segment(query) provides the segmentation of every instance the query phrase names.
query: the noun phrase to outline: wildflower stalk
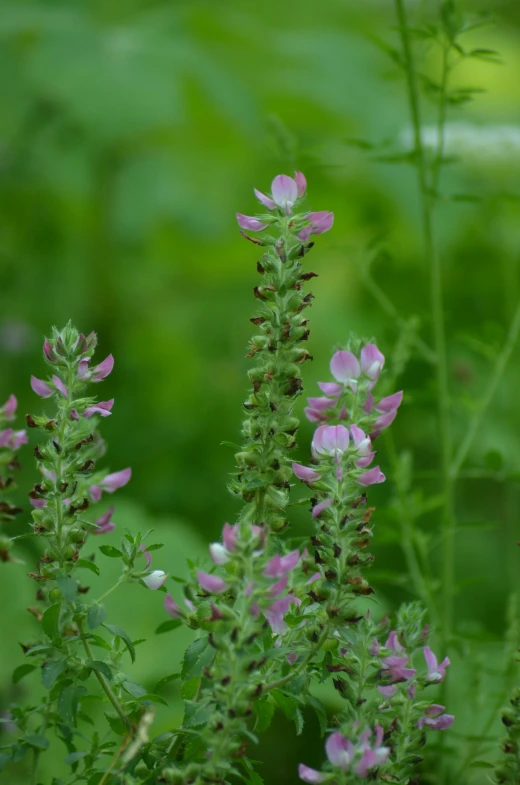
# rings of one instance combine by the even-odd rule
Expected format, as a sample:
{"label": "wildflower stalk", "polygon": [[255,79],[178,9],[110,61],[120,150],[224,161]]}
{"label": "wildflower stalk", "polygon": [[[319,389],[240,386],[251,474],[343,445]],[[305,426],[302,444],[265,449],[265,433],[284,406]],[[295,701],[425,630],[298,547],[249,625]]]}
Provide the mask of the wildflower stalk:
{"label": "wildflower stalk", "polygon": [[[10,424],[15,420],[17,405],[17,399],[12,394],[0,409],[0,524],[5,523],[7,524],[14,520],[16,516],[22,512],[21,508],[9,502],[8,497],[9,492],[15,489],[14,472],[20,468],[17,453],[20,447],[28,442],[25,430],[15,431]],[[0,561],[5,562],[13,560],[10,554],[12,546],[12,539],[6,534],[4,535],[0,530]]]}
{"label": "wildflower stalk", "polygon": [[431,175],[431,185],[429,181],[430,174],[423,143],[419,91],[409,31],[409,24],[404,0],[394,0],[399,26],[407,84],[409,104],[414,136],[414,152],[420,192],[425,252],[425,256],[430,275],[431,310],[436,366],[441,463],[441,477],[443,492],[443,545],[442,622],[441,635],[443,648],[447,649],[451,642],[453,619],[455,539],[456,520],[454,510],[453,481],[450,469],[452,450],[450,422],[450,399],[448,387],[448,376],[441,264],[434,231],[433,215],[437,197],[437,191],[444,150],[444,129],[446,113],[448,65],[448,55],[451,43],[443,45],[443,63],[440,90],[438,122],[438,144]]}

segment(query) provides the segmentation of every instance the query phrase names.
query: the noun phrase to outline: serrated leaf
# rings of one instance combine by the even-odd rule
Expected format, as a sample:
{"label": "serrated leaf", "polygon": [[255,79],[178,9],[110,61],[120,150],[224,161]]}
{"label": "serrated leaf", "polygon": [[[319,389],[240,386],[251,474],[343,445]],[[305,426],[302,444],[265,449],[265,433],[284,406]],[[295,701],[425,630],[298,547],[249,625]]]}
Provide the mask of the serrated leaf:
{"label": "serrated leaf", "polygon": [[122,551],[117,548],[113,546],[107,545],[101,545],[99,549],[101,553],[108,557],[113,558],[121,558],[123,555]]}
{"label": "serrated leaf", "polygon": [[188,646],[183,659],[182,671],[181,671],[183,679],[191,679],[201,674],[204,668],[210,664],[214,658],[215,652],[209,643],[208,637],[203,637],[194,641]]}
{"label": "serrated leaf", "polygon": [[13,684],[16,684],[27,675],[36,669],[36,666],[28,663],[26,663],[17,667],[13,672],[12,676],[12,680]]}
{"label": "serrated leaf", "polygon": [[49,743],[48,739],[41,735],[34,734],[29,736],[25,737],[25,741],[31,746],[40,751],[47,750],[49,747]]}
{"label": "serrated leaf", "polygon": [[107,616],[107,611],[103,608],[105,607],[95,604],[90,606],[87,613],[87,619],[88,625],[90,629],[94,629],[99,626],[103,623]]}
{"label": "serrated leaf", "polygon": [[162,634],[178,628],[182,625],[182,621],[175,619],[171,619],[163,622],[155,629],[155,634]]}
{"label": "serrated leaf", "polygon": [[53,687],[57,679],[66,668],[66,662],[63,660],[51,660],[45,664],[42,670],[42,683],[49,691]]}
{"label": "serrated leaf", "polygon": [[110,667],[106,662],[94,660],[85,663],[85,667],[95,671],[103,675],[107,680],[112,680],[113,676],[112,671]]}
{"label": "serrated leaf", "polygon": [[154,688],[154,693],[159,693],[163,687],[175,680],[180,678],[181,674],[179,673],[174,673],[166,676],[159,680],[156,684]]}
{"label": "serrated leaf", "polygon": [[58,711],[65,723],[74,726],[76,725],[76,720],[80,698],[88,692],[84,686],[70,685],[62,690],[57,699],[57,705]]}
{"label": "serrated leaf", "polygon": [[113,732],[118,735],[122,736],[126,735],[127,729],[124,724],[118,716],[114,716],[107,713],[104,714]]}
{"label": "serrated leaf", "polygon": [[75,567],[77,568],[81,567],[89,570],[97,575],[100,575],[100,568],[93,562],[89,560],[85,559],[78,559],[75,563]]}
{"label": "serrated leaf", "polygon": [[136,662],[135,661],[135,648],[128,634],[125,630],[116,625],[109,625],[107,624],[103,626],[112,634],[122,639],[126,646],[131,658],[132,663]]}
{"label": "serrated leaf", "polygon": [[295,718],[295,714],[297,710],[297,704],[294,697],[286,695],[280,690],[274,689],[271,694],[276,703],[287,718],[287,719],[292,720]]}
{"label": "serrated leaf", "polygon": [[256,732],[261,733],[268,729],[270,725],[275,712],[275,707],[273,702],[268,699],[255,701],[253,705],[253,709],[257,717],[254,729]]}
{"label": "serrated leaf", "polygon": [[212,716],[213,710],[211,706],[201,704],[191,700],[185,700],[185,710],[183,726],[189,728],[199,727],[206,724]]}
{"label": "serrated leaf", "polygon": [[182,684],[181,689],[181,694],[182,698],[186,700],[190,700],[196,696],[200,682],[200,677],[195,677],[195,678],[187,680]]}
{"label": "serrated leaf", "polygon": [[47,609],[43,615],[42,620],[42,627],[45,633],[51,640],[59,636],[59,628],[60,604],[55,604]]}

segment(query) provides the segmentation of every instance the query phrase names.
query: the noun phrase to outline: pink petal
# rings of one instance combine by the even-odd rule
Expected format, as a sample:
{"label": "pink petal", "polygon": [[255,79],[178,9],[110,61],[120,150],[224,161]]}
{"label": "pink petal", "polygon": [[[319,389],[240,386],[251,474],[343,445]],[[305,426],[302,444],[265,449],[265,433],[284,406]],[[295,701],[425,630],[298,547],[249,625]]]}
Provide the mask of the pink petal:
{"label": "pink petal", "polygon": [[312,482],[320,479],[320,473],[316,472],[312,468],[295,463],[293,463],[292,466],[293,471],[297,478],[305,482]]}
{"label": "pink petal", "polygon": [[271,190],[273,199],[277,205],[283,208],[290,213],[290,209],[298,197],[298,186],[294,179],[286,175],[281,174],[275,177],[273,181]]}
{"label": "pink petal", "polygon": [[[126,468],[126,469],[107,475],[99,484],[104,491],[111,493],[124,486],[129,482],[132,472],[131,468]],[[91,489],[91,496],[92,494],[92,487]]]}
{"label": "pink petal", "polygon": [[270,210],[276,209],[276,204],[272,199],[255,188],[254,193],[258,200],[263,204]]}
{"label": "pink petal", "polygon": [[298,198],[303,197],[306,191],[307,186],[307,182],[305,177],[303,173],[299,171],[295,171],[294,180],[296,184],[297,188],[297,194]]}
{"label": "pink petal", "polygon": [[111,517],[114,511],[114,507],[112,505],[105,514],[98,518],[95,522],[97,529],[93,531],[93,534],[99,535],[111,532],[115,529],[115,523],[111,522]]}
{"label": "pink petal", "polygon": [[52,347],[48,339],[45,339],[43,346],[43,352],[45,356],[50,362],[54,362],[54,356],[53,352]]}
{"label": "pink petal", "polygon": [[238,533],[238,526],[232,526],[228,523],[225,523],[222,532],[222,537],[225,548],[229,551],[232,552],[236,550],[237,537]]}
{"label": "pink petal", "polygon": [[334,214],[329,211],[321,211],[309,213],[307,217],[311,222],[311,230],[312,234],[319,234],[324,233],[330,230],[334,221]]}
{"label": "pink petal", "polygon": [[90,487],[89,491],[92,501],[96,503],[97,502],[101,499],[102,495],[102,489],[99,485],[94,485]]}
{"label": "pink petal", "polygon": [[298,660],[298,654],[295,652],[291,652],[287,654],[287,659],[288,663],[292,665],[293,664]]}
{"label": "pink petal", "polygon": [[396,631],[391,631],[385,644],[385,648],[389,649],[395,654],[401,654],[404,650],[403,646],[400,643],[398,639],[398,635]]}
{"label": "pink petal", "polygon": [[303,242],[307,242],[309,239],[312,233],[311,228],[310,226],[305,226],[297,233],[297,238]]}
{"label": "pink petal", "polygon": [[379,431],[389,426],[394,420],[397,414],[397,409],[386,414],[381,415],[375,422],[375,426]]}
{"label": "pink petal", "polygon": [[31,376],[31,386],[34,392],[39,396],[43,398],[47,398],[54,394],[54,390],[44,382],[36,377]]}
{"label": "pink petal", "polygon": [[67,388],[63,382],[57,375],[53,375],[52,380],[54,384],[61,394],[66,398],[68,397],[68,392]]}
{"label": "pink petal", "polygon": [[6,402],[0,409],[0,416],[4,416],[3,417],[5,421],[13,421],[17,407],[17,400],[15,396],[11,394]]}
{"label": "pink petal", "polygon": [[361,367],[363,371],[370,379],[377,380],[386,359],[375,344],[368,344],[361,349],[360,358],[361,356]]}
{"label": "pink petal", "polygon": [[394,685],[389,685],[387,686],[378,686],[377,688],[381,695],[386,698],[390,698],[396,694],[398,688]]}
{"label": "pink petal", "polygon": [[310,407],[305,407],[304,411],[306,418],[311,422],[320,422],[326,420],[326,416],[321,412]]}
{"label": "pink petal", "polygon": [[268,595],[271,597],[275,597],[282,593],[285,589],[287,585],[288,581],[288,575],[284,575],[283,577],[279,579],[276,583],[272,585],[268,591]]}
{"label": "pink petal", "polygon": [[89,366],[89,362],[91,358],[83,358],[78,365],[78,369],[77,374],[79,380],[84,380],[89,378],[90,376]]}
{"label": "pink petal", "polygon": [[317,785],[317,783],[321,783],[326,777],[318,771],[307,766],[303,764],[299,764],[298,771],[298,775],[301,780],[312,785]]}
{"label": "pink petal", "polygon": [[182,619],[183,617],[182,612],[180,608],[177,603],[173,599],[169,593],[165,595],[164,602],[164,608],[168,615],[175,619]]}
{"label": "pink petal", "polygon": [[385,475],[382,473],[379,466],[376,466],[363,474],[357,480],[361,485],[366,486],[373,484],[383,483],[386,479]]}
{"label": "pink petal", "polygon": [[361,371],[359,361],[351,352],[342,350],[335,353],[331,359],[330,368],[332,374],[337,381],[346,384],[359,377]]}
{"label": "pink petal", "polygon": [[261,231],[266,228],[267,224],[263,223],[257,219],[253,217],[237,213],[236,215],[237,221],[239,225],[242,229],[253,231]]}
{"label": "pink petal", "polygon": [[110,374],[113,369],[114,365],[114,358],[112,354],[111,354],[97,366],[93,370],[92,381],[96,382],[104,379]]}
{"label": "pink petal", "polygon": [[9,445],[14,432],[12,428],[10,428],[0,432],[0,447],[6,447]]}
{"label": "pink petal", "polygon": [[329,736],[325,745],[327,757],[332,765],[341,767],[343,771],[346,771],[352,759],[351,743],[339,732],[335,732]]}
{"label": "pink petal", "polygon": [[83,412],[83,416],[87,419],[91,417],[95,414],[98,414],[103,417],[111,416],[111,410],[114,403],[114,398],[109,401],[105,402],[100,402],[91,406],[86,408]]}
{"label": "pink petal", "polygon": [[341,395],[344,389],[343,385],[335,382],[318,382],[318,385],[323,392],[328,396],[337,397]]}
{"label": "pink petal", "polygon": [[318,411],[322,411],[335,406],[336,403],[337,402],[327,397],[308,397],[308,403],[311,408]]}
{"label": "pink petal", "polygon": [[321,574],[320,572],[316,572],[306,581],[306,585],[310,585],[316,581],[321,579]]}
{"label": "pink petal", "polygon": [[312,512],[312,518],[314,519],[319,517],[322,512],[333,504],[334,499],[330,498],[324,500],[313,507]]}
{"label": "pink petal", "polygon": [[215,575],[199,571],[197,573],[197,579],[201,588],[209,593],[214,593],[219,594],[225,591],[228,587],[224,580]]}
{"label": "pink petal", "polygon": [[47,500],[41,499],[34,499],[30,498],[29,500],[31,505],[35,508],[38,509],[46,507],[48,503]]}
{"label": "pink petal", "polygon": [[375,410],[380,413],[386,414],[395,411],[401,404],[403,397],[403,390],[395,393],[380,400],[375,406]]}

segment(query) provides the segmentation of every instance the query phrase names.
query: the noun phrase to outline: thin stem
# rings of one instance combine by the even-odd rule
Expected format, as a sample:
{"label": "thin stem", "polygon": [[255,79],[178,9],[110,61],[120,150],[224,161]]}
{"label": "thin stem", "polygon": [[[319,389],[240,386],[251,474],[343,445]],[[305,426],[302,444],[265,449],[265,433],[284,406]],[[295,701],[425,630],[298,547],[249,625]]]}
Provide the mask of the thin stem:
{"label": "thin stem", "polygon": [[459,476],[460,469],[466,457],[483,420],[484,416],[490,405],[503,375],[520,334],[520,302],[519,302],[512,320],[504,346],[496,362],[495,367],[480,407],[474,414],[465,437],[460,446],[450,470],[452,481]]}
{"label": "thin stem", "polygon": [[123,575],[114,585],[98,598],[96,602],[99,604],[104,600],[111,594],[120,586],[127,581],[127,577]]}
{"label": "thin stem", "polygon": [[[436,247],[433,226],[433,211],[436,196],[428,186],[428,168],[421,135],[421,123],[419,95],[405,6],[403,0],[395,0],[404,57],[411,115],[414,133],[416,164],[420,190],[426,260],[430,270],[431,305],[434,345],[437,358],[436,370],[438,394],[438,410],[441,456],[441,473],[444,502],[443,506],[444,548],[443,554],[442,619],[443,623],[441,632],[443,649],[447,649],[450,641],[453,621],[453,612],[455,553],[455,531],[456,525],[453,507],[453,484],[450,471],[451,454],[450,405],[448,386],[447,359],[441,269],[440,259]],[[443,152],[444,126],[446,106],[446,96],[442,95],[439,110],[439,147],[433,169],[433,183],[437,185]],[[444,69],[442,93],[446,93],[447,63]]]}
{"label": "thin stem", "polygon": [[[107,697],[113,706],[121,720],[124,724],[126,728],[130,729],[131,725],[119,701],[113,692],[108,682],[104,676],[97,671],[93,671]],[[77,623],[83,645],[89,661],[93,661],[94,659],[93,653],[85,634],[82,621],[78,618]]]}
{"label": "thin stem", "polygon": [[[365,270],[363,273],[363,279],[367,288],[381,307],[395,322],[400,328],[405,328],[407,324],[406,320],[400,315],[397,309],[386,294],[376,282],[369,271]],[[430,364],[435,365],[437,359],[435,353],[426,342],[422,340],[419,336],[414,336],[413,343],[422,358]]]}

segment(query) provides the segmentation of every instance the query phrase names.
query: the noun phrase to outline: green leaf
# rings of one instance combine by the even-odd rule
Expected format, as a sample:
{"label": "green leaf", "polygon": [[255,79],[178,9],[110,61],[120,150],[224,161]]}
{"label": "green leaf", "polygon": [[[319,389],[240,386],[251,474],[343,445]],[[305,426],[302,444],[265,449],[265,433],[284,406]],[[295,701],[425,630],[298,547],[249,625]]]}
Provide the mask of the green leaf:
{"label": "green leaf", "polygon": [[153,551],[161,549],[164,547],[164,543],[155,543],[151,545],[146,545],[146,551],[152,552]]}
{"label": "green leaf", "polygon": [[60,604],[55,604],[47,609],[43,615],[42,620],[42,627],[45,633],[51,640],[59,636],[59,628]]}
{"label": "green leaf", "polygon": [[327,713],[325,708],[321,701],[312,695],[308,695],[306,699],[307,704],[311,706],[315,710],[320,726],[320,735],[323,737],[325,734],[328,726],[328,722]]}
{"label": "green leaf", "polygon": [[88,625],[90,629],[94,629],[102,624],[107,616],[107,611],[100,605],[95,604],[90,606],[87,613],[87,617]]}
{"label": "green leaf", "polygon": [[137,683],[129,681],[124,681],[122,685],[125,690],[133,697],[138,699],[142,698],[147,695],[148,695],[148,691],[141,685]]}
{"label": "green leaf", "polygon": [[15,669],[12,675],[12,681],[15,685],[23,678],[30,673],[36,669],[36,666],[28,663],[19,666]]}
{"label": "green leaf", "polygon": [[294,697],[286,695],[280,690],[275,689],[270,692],[273,698],[279,707],[288,719],[291,720],[295,719],[295,715],[297,710],[297,703]]}
{"label": "green leaf", "polygon": [[478,768],[493,769],[494,765],[488,762],[484,761],[475,761],[470,764],[471,769],[472,768]]}
{"label": "green leaf", "polygon": [[75,726],[79,703],[80,698],[87,693],[86,688],[82,686],[70,685],[62,690],[59,695],[57,701],[57,705],[58,711],[65,723]]}
{"label": "green leaf", "polygon": [[258,773],[254,771],[250,771],[245,781],[247,785],[264,785],[264,782],[262,778]]}
{"label": "green leaf", "polygon": [[203,637],[192,642],[188,647],[184,656],[182,670],[182,678],[188,680],[200,675],[205,667],[209,665],[214,660],[215,652],[209,643],[208,637]]}
{"label": "green leaf", "polygon": [[86,757],[88,753],[83,751],[75,751],[66,756],[65,761],[65,765],[71,765]]}
{"label": "green leaf", "polygon": [[103,626],[113,635],[122,639],[126,646],[131,658],[132,663],[136,662],[135,661],[135,648],[128,634],[125,630],[120,627],[116,625],[109,625],[107,624]]}
{"label": "green leaf", "polygon": [[105,716],[113,732],[120,736],[125,736],[127,731],[126,727],[119,717],[105,713]]}
{"label": "green leaf", "polygon": [[486,467],[494,471],[499,471],[503,467],[504,461],[502,454],[497,450],[491,450],[486,453],[484,460],[485,460]]}
{"label": "green leaf", "polygon": [[113,676],[112,671],[109,665],[102,661],[97,661],[96,660],[85,663],[85,667],[95,671],[103,675],[106,679],[111,680]]}
{"label": "green leaf", "polygon": [[113,546],[107,545],[101,545],[99,549],[105,556],[112,558],[121,558],[123,555],[122,551],[117,548]]}
{"label": "green leaf", "polygon": [[66,668],[66,662],[63,660],[50,660],[44,666],[42,672],[42,683],[49,691],[53,687],[57,679]]}
{"label": "green leaf", "polygon": [[49,749],[49,741],[44,736],[38,735],[30,735],[25,738],[25,741],[31,746],[41,751]]}
{"label": "green leaf", "polygon": [[182,620],[171,619],[163,622],[159,625],[155,631],[155,634],[162,634],[171,630],[178,629],[182,624]]}
{"label": "green leaf", "polygon": [[181,674],[179,673],[173,673],[160,679],[156,684],[154,688],[154,693],[159,693],[166,685],[175,680],[180,678]]}
{"label": "green leaf", "polygon": [[190,700],[196,696],[200,682],[200,677],[196,677],[185,681],[182,685],[181,690],[181,694],[182,698],[186,700]]}
{"label": "green leaf", "polygon": [[76,599],[77,589],[77,582],[72,577],[68,576],[62,576],[57,578],[57,582],[58,586],[62,592],[63,596],[67,601],[71,602]]}
{"label": "green leaf", "polygon": [[294,720],[296,727],[296,734],[298,737],[302,733],[304,725],[304,720],[303,715],[300,709],[296,707],[295,712]]}
{"label": "green leaf", "polygon": [[75,566],[85,568],[89,570],[97,575],[100,575],[100,568],[93,562],[89,560],[83,559],[79,559],[75,562]]}
{"label": "green leaf", "polygon": [[273,702],[267,698],[265,699],[256,701],[253,705],[253,709],[257,717],[254,729],[256,732],[261,733],[268,729],[270,725],[275,712],[275,707]]}
{"label": "green leaf", "polygon": [[185,709],[183,726],[187,728],[192,728],[199,727],[208,723],[214,711],[213,707],[189,700],[184,701]]}

